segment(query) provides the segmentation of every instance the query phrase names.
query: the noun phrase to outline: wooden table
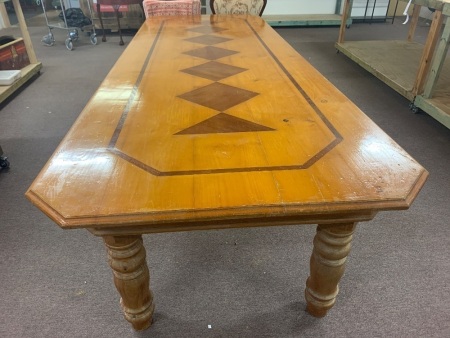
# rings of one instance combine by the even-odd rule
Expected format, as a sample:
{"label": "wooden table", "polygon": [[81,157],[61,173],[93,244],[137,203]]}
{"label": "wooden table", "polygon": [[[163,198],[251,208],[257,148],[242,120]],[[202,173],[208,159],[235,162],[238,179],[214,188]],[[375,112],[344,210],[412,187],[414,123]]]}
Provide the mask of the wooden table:
{"label": "wooden table", "polygon": [[334,303],[357,221],[369,221],[381,210],[408,209],[429,174],[281,38],[276,32],[259,17],[201,16],[152,18],[146,21],[131,42],[26,194],[33,203],[64,229],[86,228],[95,235],[103,237],[126,319],[139,331],[151,325],[153,304],[142,234],[160,232],[303,224],[318,224],[306,287],[307,310],[314,316],[324,316]]}
{"label": "wooden table", "polygon": [[119,35],[120,39],[119,45],[124,45],[120,23],[119,14],[119,10],[121,6],[126,5],[131,5],[138,4],[142,7],[141,8],[144,12],[142,2],[144,0],[97,0],[97,11],[101,26],[103,35],[102,36],[102,41],[106,43],[106,36],[104,27],[101,14],[101,5],[107,5],[112,6],[116,15],[117,22]]}

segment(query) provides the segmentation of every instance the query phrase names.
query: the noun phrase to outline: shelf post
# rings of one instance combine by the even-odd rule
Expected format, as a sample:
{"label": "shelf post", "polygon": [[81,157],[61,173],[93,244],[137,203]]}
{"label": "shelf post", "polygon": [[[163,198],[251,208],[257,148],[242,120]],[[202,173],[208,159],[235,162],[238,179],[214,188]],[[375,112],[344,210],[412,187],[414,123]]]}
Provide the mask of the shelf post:
{"label": "shelf post", "polygon": [[353,6],[353,0],[345,0],[344,7],[342,15],[342,19],[339,33],[338,42],[339,43],[340,43],[344,42],[346,25],[347,25],[347,21],[351,14],[352,4]]}
{"label": "shelf post", "polygon": [[415,82],[411,93],[415,96],[420,94],[423,90],[424,85],[426,77],[430,68],[431,63],[436,46],[437,42],[439,38],[443,20],[443,16],[441,11],[435,11],[423,52]]}
{"label": "shelf post", "polygon": [[16,14],[21,31],[22,36],[25,44],[28,56],[30,63],[34,64],[37,63],[37,59],[34,50],[24,17],[19,0],[12,0],[13,4]]}
{"label": "shelf post", "polygon": [[424,88],[423,98],[431,98],[433,94],[435,86],[438,80],[444,64],[444,62],[448,52],[450,40],[450,17],[447,17],[445,27],[441,38],[439,44],[435,53],[428,78]]}

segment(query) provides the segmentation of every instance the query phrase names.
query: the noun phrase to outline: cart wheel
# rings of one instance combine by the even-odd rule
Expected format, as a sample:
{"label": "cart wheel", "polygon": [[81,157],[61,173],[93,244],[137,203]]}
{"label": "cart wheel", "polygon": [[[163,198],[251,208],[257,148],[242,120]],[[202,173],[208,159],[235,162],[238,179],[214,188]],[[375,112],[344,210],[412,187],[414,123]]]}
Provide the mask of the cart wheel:
{"label": "cart wheel", "polygon": [[72,51],[74,47],[73,48],[73,43],[71,39],[69,38],[68,37],[65,41],[65,45],[68,50]]}
{"label": "cart wheel", "polygon": [[73,41],[77,41],[79,36],[78,34],[78,30],[73,30],[69,32],[69,38]]}
{"label": "cart wheel", "polygon": [[97,45],[97,38],[96,34],[91,34],[90,36],[90,40],[93,45]]}
{"label": "cart wheel", "polygon": [[419,113],[420,111],[420,109],[415,105],[413,105],[415,104],[411,102],[409,105],[410,110],[415,114]]}
{"label": "cart wheel", "polygon": [[1,158],[0,161],[0,168],[2,169],[9,168],[10,164],[8,160],[5,158]]}
{"label": "cart wheel", "polygon": [[53,35],[51,34],[47,34],[49,35],[44,36],[41,41],[47,46],[53,46],[55,41]]}

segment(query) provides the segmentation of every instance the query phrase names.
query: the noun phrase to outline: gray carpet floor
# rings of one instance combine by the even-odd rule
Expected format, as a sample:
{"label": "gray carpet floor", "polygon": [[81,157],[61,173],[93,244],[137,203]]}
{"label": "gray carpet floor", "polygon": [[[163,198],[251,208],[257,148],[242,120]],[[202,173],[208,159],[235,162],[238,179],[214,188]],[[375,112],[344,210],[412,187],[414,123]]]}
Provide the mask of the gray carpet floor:
{"label": "gray carpet floor", "polygon": [[[27,201],[24,193],[54,150],[123,50],[116,36],[108,37],[108,42],[93,46],[85,36],[75,44],[76,49],[70,53],[64,46],[65,31],[56,32],[56,44],[52,47],[43,46],[40,41],[46,33],[46,25],[34,20],[29,28],[38,59],[43,63],[42,73],[12,98],[0,106],[0,143],[11,162],[11,169],[0,173],[0,337],[344,337],[450,337],[450,131],[426,114],[413,114],[408,107],[408,101],[341,54],[336,53],[334,46],[339,27],[279,28],[278,32],[312,64],[430,172],[429,179],[410,210],[381,213],[373,221],[359,224],[336,306],[322,319],[313,318],[305,312],[304,288],[315,229],[315,225],[144,235],[156,307],[153,326],[145,332],[134,332],[122,315],[102,241],[83,230],[63,231]],[[366,39],[405,38],[408,30],[398,19],[395,23],[355,23],[347,33],[348,39]],[[417,39],[425,39],[428,27],[423,21],[417,31]],[[0,31],[2,35],[21,35],[15,27]],[[125,36],[126,44],[133,37]]]}

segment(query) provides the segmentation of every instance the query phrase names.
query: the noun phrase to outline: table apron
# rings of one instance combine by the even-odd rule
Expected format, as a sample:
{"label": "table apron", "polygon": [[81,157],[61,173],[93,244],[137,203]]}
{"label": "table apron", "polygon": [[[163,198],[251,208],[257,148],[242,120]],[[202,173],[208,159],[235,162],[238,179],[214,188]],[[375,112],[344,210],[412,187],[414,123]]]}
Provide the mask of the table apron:
{"label": "table apron", "polygon": [[139,225],[134,226],[130,225],[95,228],[87,228],[91,233],[97,236],[106,236],[110,235],[117,236],[137,235],[144,234],[170,232],[205,230],[214,230],[253,227],[278,226],[295,225],[318,224],[324,225],[328,224],[332,225],[354,223],[372,220],[378,211],[368,211],[366,212],[331,214],[309,215],[304,215],[285,217],[258,218],[218,220],[203,220],[195,222],[191,222],[183,221],[166,223]]}

